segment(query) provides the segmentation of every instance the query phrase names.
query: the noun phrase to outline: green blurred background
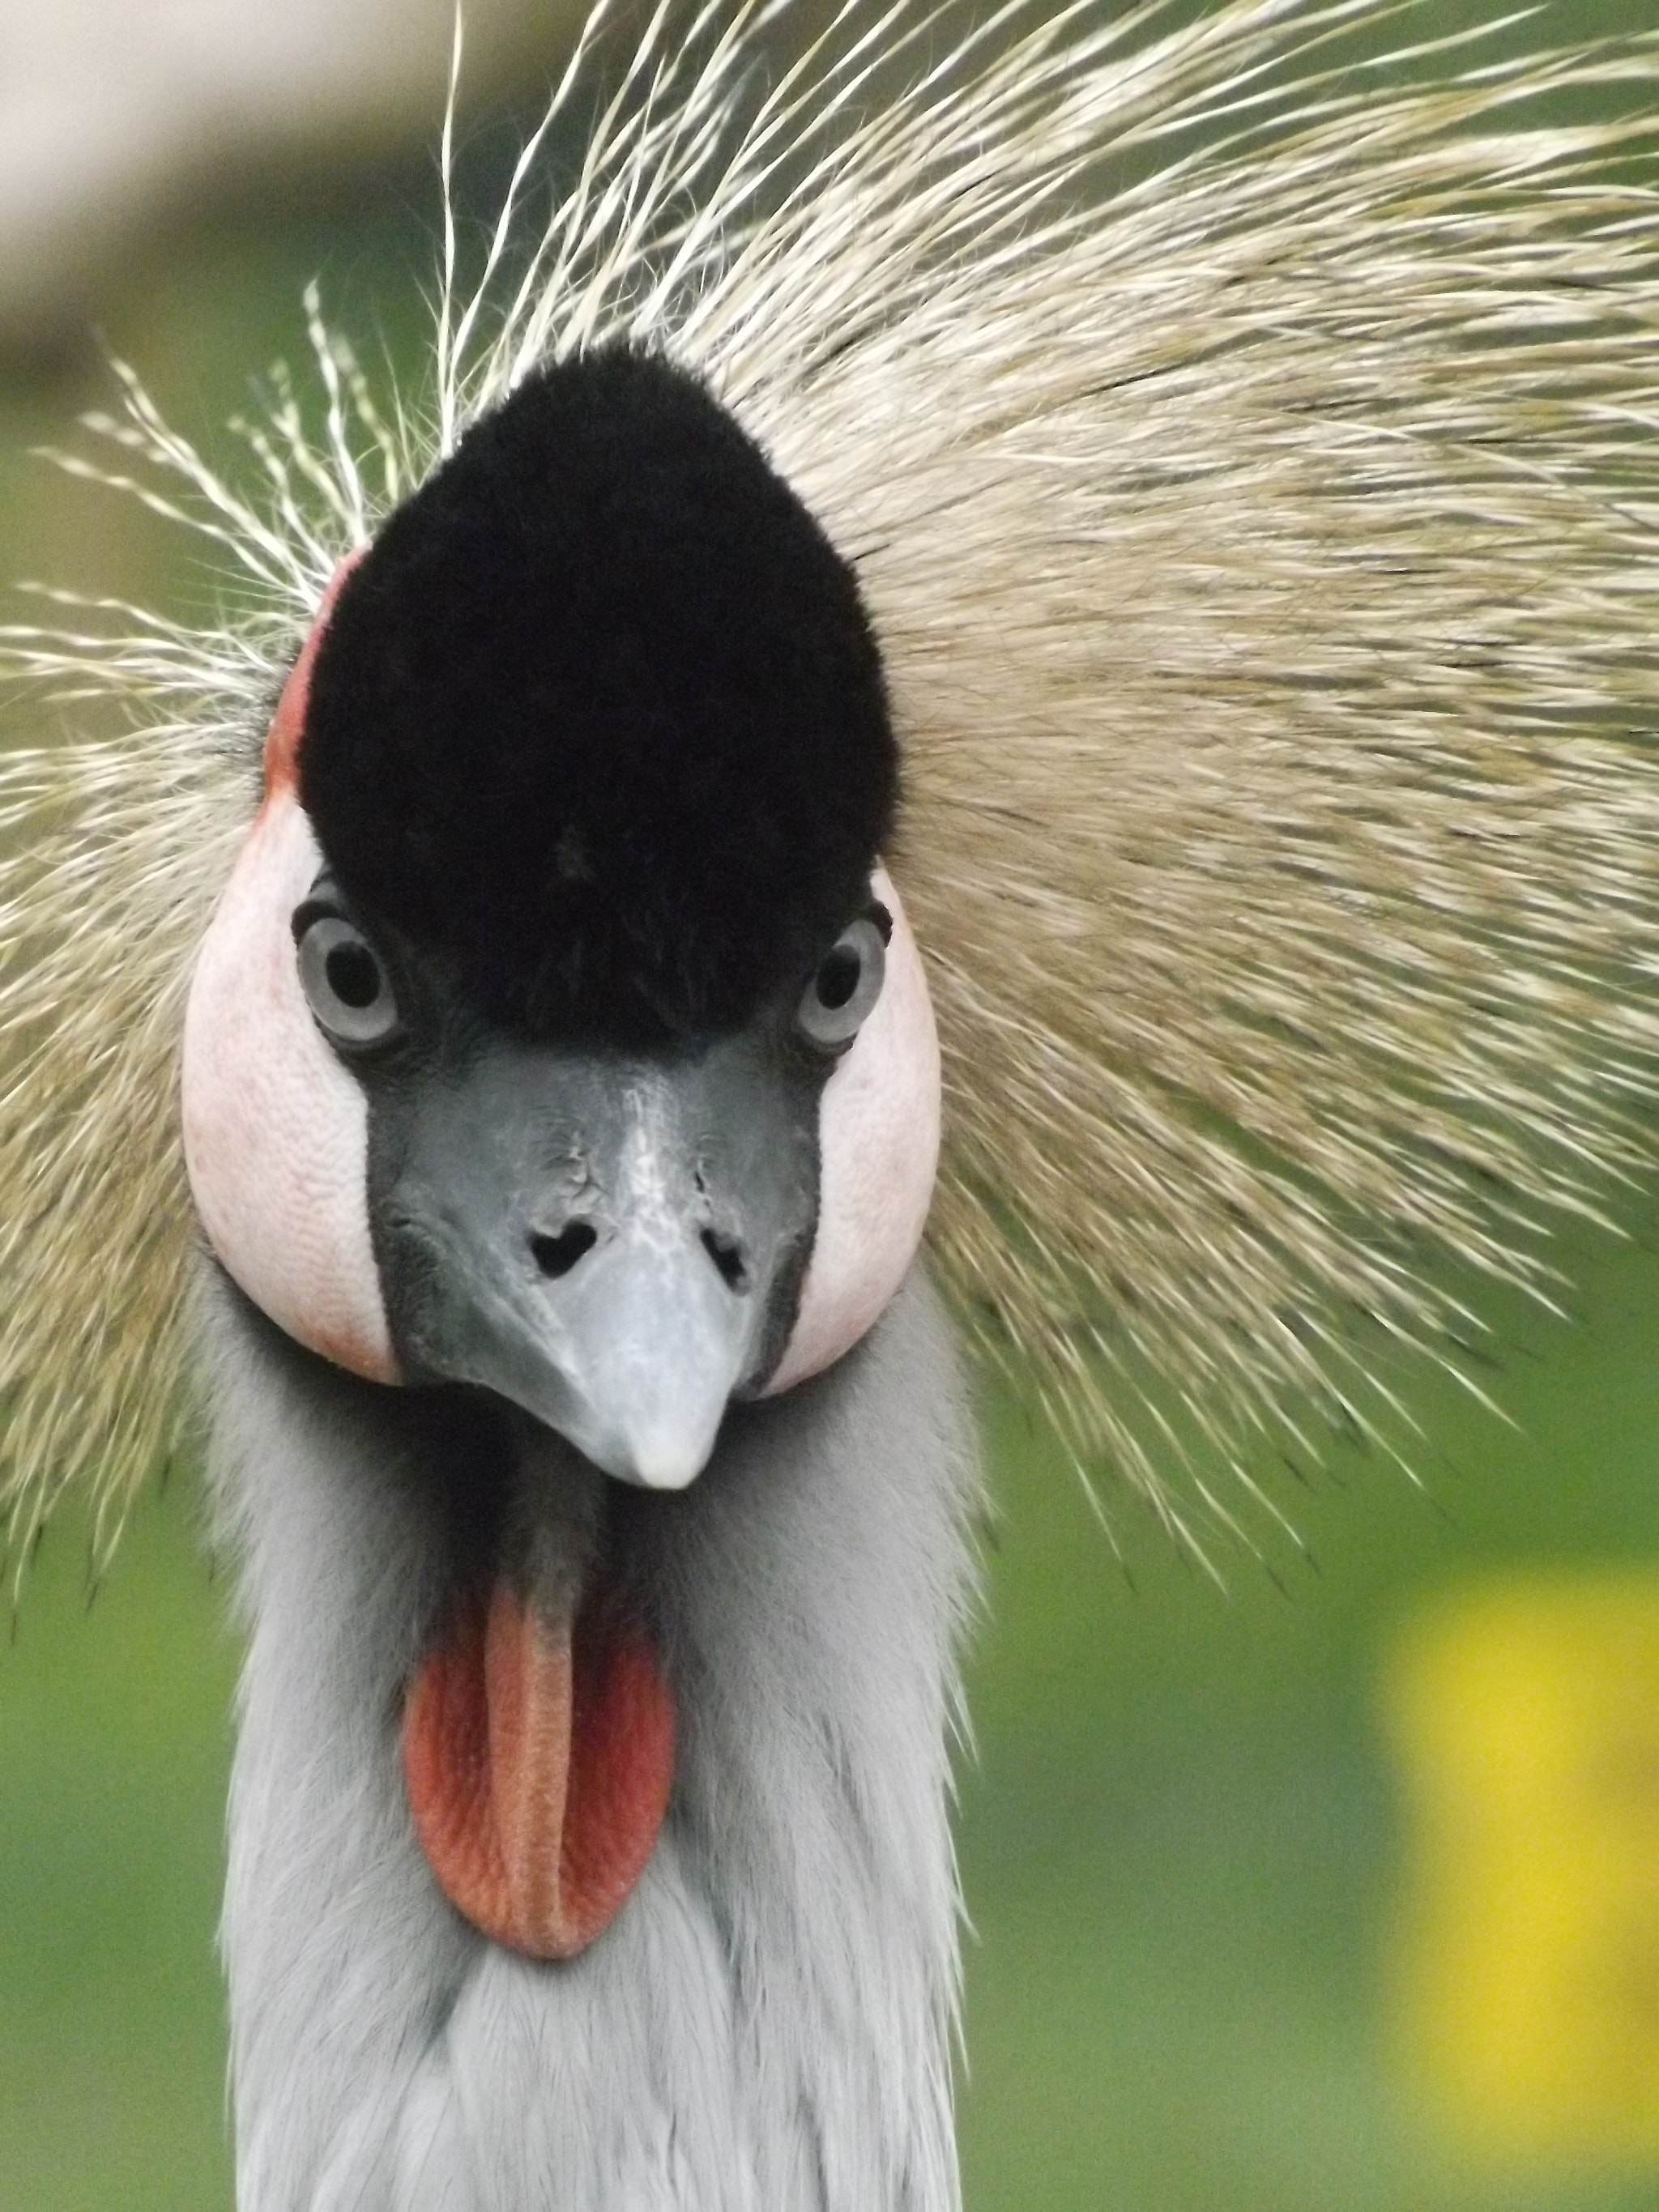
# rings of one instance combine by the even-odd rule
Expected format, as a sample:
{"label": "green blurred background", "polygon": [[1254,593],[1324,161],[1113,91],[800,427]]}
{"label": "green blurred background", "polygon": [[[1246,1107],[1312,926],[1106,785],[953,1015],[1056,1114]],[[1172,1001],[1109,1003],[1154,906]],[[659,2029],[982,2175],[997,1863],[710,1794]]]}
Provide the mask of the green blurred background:
{"label": "green blurred background", "polygon": [[[977,1755],[962,1763],[960,1840],[970,1917],[962,2133],[970,2212],[1627,2212],[1659,2204],[1659,1892],[1553,1833],[1547,1783],[1486,1795],[1443,1627],[1498,1589],[1543,1620],[1606,1587],[1632,1635],[1589,1633],[1590,1666],[1558,1670],[1585,1744],[1604,1726],[1607,1679],[1635,1698],[1612,1750],[1620,1819],[1659,1867],[1659,1664],[1640,1628],[1659,1618],[1659,1208],[1632,1198],[1622,1241],[1573,1230],[1562,1244],[1578,1294],[1570,1319],[1497,1302],[1492,1381],[1507,1425],[1443,1378],[1415,1378],[1416,1486],[1389,1462],[1350,1454],[1296,1506],[1307,1557],[1281,1540],[1264,1562],[1224,1557],[1225,1590],[1177,1560],[1127,1507],[1115,1514],[1120,1563],[1051,1442],[1000,1400],[986,1405],[998,1514],[988,1551],[988,1608],[970,1668]],[[51,1530],[0,1664],[0,2212],[228,2209],[223,2007],[213,1950],[235,1653],[198,1537],[195,1480],[185,1468],[140,1506],[112,1572],[90,1591],[85,1528],[67,1516]],[[109,339],[192,434],[246,404],[248,372],[303,352],[299,290],[316,273],[345,326],[406,364],[422,342],[436,200],[428,168],[377,160],[304,182],[244,181],[154,228],[100,297]],[[95,351],[61,329],[12,349],[0,369],[0,572],[198,608],[210,585],[198,557],[131,504],[98,496],[27,456],[108,391]],[[1623,2069],[1599,2112],[1570,2085],[1529,2098],[1530,2128],[1473,2097],[1442,2034],[1444,1987],[1457,1989],[1518,2082],[1526,2051],[1557,2048],[1567,2067],[1592,2033]],[[1523,1918],[1475,1931],[1458,1898],[1492,1892],[1503,1854],[1549,1867],[1550,1927]],[[1443,1711],[1464,1796],[1441,1795],[1412,1700],[1425,1684]],[[1618,1972],[1602,1987],[1572,1930],[1595,1914]],[[1532,1941],[1556,1944],[1558,1983],[1511,1972]]]}

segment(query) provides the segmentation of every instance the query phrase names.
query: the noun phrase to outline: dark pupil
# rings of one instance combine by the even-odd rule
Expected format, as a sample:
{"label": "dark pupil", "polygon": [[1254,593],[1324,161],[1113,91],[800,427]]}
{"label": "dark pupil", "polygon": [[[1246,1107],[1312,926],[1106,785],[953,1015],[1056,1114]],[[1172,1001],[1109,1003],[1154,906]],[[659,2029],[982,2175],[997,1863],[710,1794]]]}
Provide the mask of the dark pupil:
{"label": "dark pupil", "polygon": [[824,959],[817,973],[817,993],[822,1005],[829,1011],[836,1011],[846,1006],[856,990],[861,972],[861,958],[856,948],[837,945]]}
{"label": "dark pupil", "polygon": [[342,944],[327,954],[325,965],[328,985],[340,1002],[351,1009],[362,1011],[372,1006],[380,993],[380,981],[378,963],[373,953],[363,945]]}

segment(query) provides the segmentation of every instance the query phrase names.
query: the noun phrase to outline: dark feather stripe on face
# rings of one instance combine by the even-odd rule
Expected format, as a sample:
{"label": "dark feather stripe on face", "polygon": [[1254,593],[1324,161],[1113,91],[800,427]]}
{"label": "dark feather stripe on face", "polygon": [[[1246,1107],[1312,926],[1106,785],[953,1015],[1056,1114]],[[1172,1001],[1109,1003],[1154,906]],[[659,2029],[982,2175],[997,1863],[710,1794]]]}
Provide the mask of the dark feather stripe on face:
{"label": "dark feather stripe on face", "polygon": [[805,972],[866,895],[868,872],[892,825],[898,775],[879,657],[851,569],[751,441],[696,380],[657,359],[613,349],[542,371],[468,434],[453,457],[391,520],[343,588],[317,658],[301,757],[301,798],[341,885],[353,902],[453,958],[480,1010],[526,1035],[639,1044],[739,1027],[767,996]]}

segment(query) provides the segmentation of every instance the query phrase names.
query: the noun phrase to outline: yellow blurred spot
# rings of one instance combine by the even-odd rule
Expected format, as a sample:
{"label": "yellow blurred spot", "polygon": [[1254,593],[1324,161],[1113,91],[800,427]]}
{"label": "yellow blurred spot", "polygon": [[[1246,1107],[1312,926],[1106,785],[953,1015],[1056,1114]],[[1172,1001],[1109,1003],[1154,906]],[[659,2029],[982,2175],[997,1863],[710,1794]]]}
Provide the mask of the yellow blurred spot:
{"label": "yellow blurred spot", "polygon": [[1400,2014],[1413,2070],[1450,2128],[1470,2149],[1503,2159],[1580,2158],[1659,2163],[1659,1577],[1622,1577],[1492,1587],[1422,1619],[1398,1645],[1389,1680],[1388,1711],[1406,1785],[1411,1871],[1400,1957]]}

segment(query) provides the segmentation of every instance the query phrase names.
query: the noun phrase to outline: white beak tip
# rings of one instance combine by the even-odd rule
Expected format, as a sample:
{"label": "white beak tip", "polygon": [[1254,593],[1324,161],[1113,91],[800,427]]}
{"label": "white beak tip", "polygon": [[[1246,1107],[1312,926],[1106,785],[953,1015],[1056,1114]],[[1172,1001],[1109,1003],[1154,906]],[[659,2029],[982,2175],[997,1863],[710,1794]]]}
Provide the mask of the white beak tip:
{"label": "white beak tip", "polygon": [[641,1455],[636,1459],[632,1478],[641,1487],[660,1492],[673,1492],[686,1489],[702,1471],[702,1462],[692,1460],[683,1455]]}
{"label": "white beak tip", "polygon": [[702,1471],[712,1454],[719,1424],[705,1434],[688,1435],[682,1430],[661,1430],[634,1435],[620,1441],[606,1470],[619,1479],[654,1492],[674,1492],[687,1489]]}

